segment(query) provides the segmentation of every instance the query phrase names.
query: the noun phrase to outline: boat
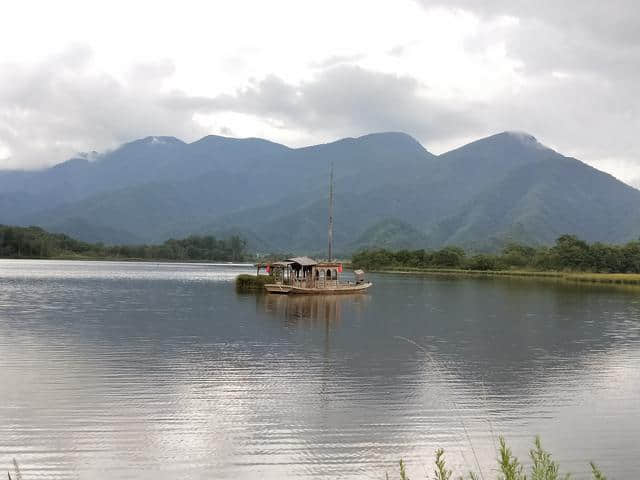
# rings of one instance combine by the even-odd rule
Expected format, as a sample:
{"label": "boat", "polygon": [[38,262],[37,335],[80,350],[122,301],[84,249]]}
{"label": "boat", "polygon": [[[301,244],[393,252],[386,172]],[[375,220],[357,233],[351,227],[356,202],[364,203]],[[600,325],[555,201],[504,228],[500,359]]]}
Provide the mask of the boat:
{"label": "boat", "polygon": [[318,261],[308,257],[295,257],[282,261],[255,265],[259,276],[261,268],[265,268],[266,272],[274,276],[276,282],[264,285],[267,292],[275,294],[324,294],[328,295],[356,293],[364,292],[371,287],[372,283],[365,280],[364,271],[359,269],[354,271],[354,282],[340,282],[340,275],[344,269],[342,263],[333,260],[333,163],[330,172],[329,214],[328,229],[328,259],[324,261]]}
{"label": "boat", "polygon": [[295,257],[288,260],[258,265],[258,273],[262,267],[276,279],[275,283],[266,284],[265,288],[269,293],[288,294],[343,294],[365,292],[373,283],[365,281],[363,270],[354,270],[354,282],[341,282],[340,278],[343,268],[342,263],[330,261],[317,261],[308,257]]}

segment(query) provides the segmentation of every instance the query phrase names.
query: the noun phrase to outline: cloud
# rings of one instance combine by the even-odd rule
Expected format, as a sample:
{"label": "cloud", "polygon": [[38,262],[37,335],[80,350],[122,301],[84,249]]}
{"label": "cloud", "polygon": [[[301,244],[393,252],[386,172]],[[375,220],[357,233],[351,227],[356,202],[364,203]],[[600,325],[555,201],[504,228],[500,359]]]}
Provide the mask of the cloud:
{"label": "cloud", "polygon": [[0,168],[31,168],[49,165],[66,159],[80,151],[111,148],[131,139],[149,135],[173,135],[191,138],[206,134],[205,129],[194,121],[190,112],[167,109],[162,100],[167,94],[162,92],[162,84],[173,72],[174,66],[168,61],[135,65],[124,80],[92,69],[93,52],[85,46],[77,45],[34,65],[6,64],[1,66],[0,87],[0,151],[4,151],[7,158],[0,160]]}
{"label": "cloud", "polygon": [[[153,135],[170,135],[191,140],[215,131],[229,133],[243,130],[232,122],[227,124],[223,115],[230,113],[253,117],[279,131],[314,141],[388,130],[404,131],[424,140],[456,137],[476,123],[470,104],[453,104],[439,100],[430,94],[428,85],[410,76],[378,72],[345,63],[357,57],[330,57],[323,62],[307,80],[291,83],[276,75],[250,80],[246,86],[231,93],[208,96],[189,95],[183,91],[164,87],[175,73],[175,64],[168,60],[136,64],[119,78],[96,70],[92,51],[83,45],[77,45],[34,65],[4,65],[10,74],[0,78],[0,143],[10,155],[0,162],[2,168],[31,168],[45,166],[65,160],[81,151],[106,150],[133,139]],[[213,127],[200,121],[204,113],[220,119]]]}
{"label": "cloud", "polygon": [[284,129],[298,129],[336,137],[388,130],[403,131],[423,139],[438,138],[454,138],[477,124],[472,105],[465,103],[453,104],[430,97],[428,87],[413,77],[396,75],[372,71],[357,66],[339,65],[322,71],[310,80],[291,85],[273,74],[231,94],[214,97],[192,97],[180,94],[166,100],[172,108],[208,112],[238,112],[263,118]]}
{"label": "cloud", "polygon": [[340,64],[349,64],[357,62],[365,58],[367,56],[363,53],[356,53],[358,54],[344,55],[334,55],[330,56],[319,62],[313,62],[312,67],[324,69],[328,68],[333,67]]}
{"label": "cloud", "polygon": [[589,72],[593,74],[609,76],[631,71],[636,73],[640,72],[640,10],[635,0],[618,0],[614,2],[603,2],[587,0],[542,0],[535,2],[524,0],[446,0],[416,0],[427,9],[447,7],[461,9],[477,15],[484,21],[506,16],[518,19],[518,28],[512,29],[511,34],[504,39],[508,54],[523,60],[526,68],[534,72],[562,71]]}
{"label": "cloud", "polygon": [[397,45],[388,50],[388,54],[392,56],[401,57],[404,52],[407,46],[403,45]]}
{"label": "cloud", "polygon": [[[511,0],[418,0],[367,6],[369,18],[354,30],[353,18],[361,18],[364,2],[343,11],[326,38],[316,34],[334,17],[331,6],[313,9],[320,28],[293,21],[309,14],[306,9],[266,7],[263,16],[271,15],[272,24],[261,19],[238,35],[232,21],[216,33],[191,26],[180,35],[180,42],[166,40],[166,25],[173,25],[174,10],[163,11],[167,24],[156,24],[141,38],[136,15],[131,16],[131,29],[116,42],[104,25],[95,25],[97,42],[83,34],[92,47],[80,44],[35,62],[34,50],[12,56],[20,61],[0,65],[0,168],[45,166],[64,160],[78,151],[102,151],[126,141],[150,135],[174,135],[188,141],[211,132],[264,137],[295,146],[377,131],[401,130],[411,134],[436,154],[471,140],[505,130],[525,130],[558,151],[575,156],[628,181],[638,178],[640,159],[640,11],[635,0],[618,0],[613,3],[588,0],[541,1]],[[132,58],[154,59],[124,69],[114,58],[128,66]],[[227,18],[243,18],[244,6]]]}
{"label": "cloud", "polygon": [[536,2],[524,0],[416,0],[425,7],[444,6],[463,9],[485,17],[508,15],[524,19],[532,19],[541,21],[542,23],[555,25],[573,33],[580,31],[588,32],[602,42],[613,44],[627,44],[640,38],[640,33],[637,29],[640,14],[635,0],[617,0],[613,2],[603,2],[591,0],[565,0],[561,2],[553,0],[540,0]]}
{"label": "cloud", "polygon": [[564,153],[576,156],[623,179],[638,185],[637,172],[640,162],[640,145],[636,140],[640,124],[640,9],[636,0],[619,0],[612,2],[576,0],[531,2],[526,0],[417,0],[428,14],[438,8],[456,8],[477,15],[482,25],[503,18],[511,19],[510,27],[496,32],[480,29],[479,33],[467,39],[468,51],[483,51],[496,44],[501,45],[507,57],[518,64],[519,82],[502,91],[483,112],[482,121],[489,129],[516,128],[526,129]]}

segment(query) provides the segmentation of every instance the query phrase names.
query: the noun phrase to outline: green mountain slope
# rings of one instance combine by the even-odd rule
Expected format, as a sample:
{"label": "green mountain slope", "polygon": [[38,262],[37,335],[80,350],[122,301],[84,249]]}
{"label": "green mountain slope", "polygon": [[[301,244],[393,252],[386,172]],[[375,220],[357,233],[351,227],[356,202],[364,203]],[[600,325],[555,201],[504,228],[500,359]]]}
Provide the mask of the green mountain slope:
{"label": "green mountain slope", "polygon": [[350,252],[361,249],[383,248],[393,250],[423,248],[427,245],[428,239],[425,234],[406,222],[395,219],[386,219],[377,223],[370,227],[346,249]]}
{"label": "green mountain slope", "polygon": [[109,243],[154,242],[196,234],[231,232],[245,235],[255,249],[322,254],[326,249],[327,192],[329,164],[335,164],[335,251],[347,253],[362,246],[385,246],[389,248],[434,248],[449,244],[491,250],[510,240],[543,244],[552,242],[560,233],[573,233],[588,241],[625,242],[640,234],[640,192],[606,174],[548,148],[528,134],[504,131],[435,157],[408,135],[394,132],[367,135],[303,148],[291,148],[261,139],[233,139],[211,135],[189,145],[172,137],[150,137],[129,143],[107,154],[72,160],[39,172],[0,172],[0,222],[41,226],[71,233],[79,239]]}
{"label": "green mountain slope", "polygon": [[[81,200],[62,203],[52,202],[53,208],[48,207],[35,212],[30,211],[20,216],[12,215],[13,223],[55,226],[70,219],[81,220],[96,227],[120,230],[148,242],[162,241],[171,236],[182,236],[201,231],[222,231],[232,227],[253,230],[253,224],[263,222],[262,212],[244,222],[229,221],[225,218],[278,203],[284,206],[273,211],[280,218],[304,205],[312,205],[327,194],[329,161],[336,165],[336,185],[349,191],[361,192],[393,182],[400,185],[406,172],[425,169],[435,157],[408,135],[395,133],[369,135],[356,139],[346,139],[327,144],[297,149],[292,149],[256,139],[225,141],[222,147],[220,137],[207,137],[193,144],[179,146],[169,143],[171,151],[179,151],[184,172],[195,173],[192,177],[182,178],[188,174],[140,176],[146,182],[89,195]],[[128,144],[135,154],[130,159],[139,173],[141,161],[147,169],[154,162],[139,153],[161,147],[146,140],[141,144]],[[159,162],[159,169],[167,169],[174,164],[165,151]],[[203,159],[209,150],[211,170],[203,173]],[[100,161],[122,164],[124,158],[121,151],[118,156]],[[266,238],[268,243],[280,243],[278,238]],[[75,231],[79,238],[88,238],[81,232]],[[150,178],[163,178],[163,181],[151,181]],[[228,155],[224,161],[218,155]]]}
{"label": "green mountain slope", "polygon": [[428,232],[429,242],[438,245],[449,244],[488,249],[508,241],[525,241],[529,243],[550,244],[560,235],[566,233],[575,234],[590,241],[621,243],[637,238],[640,233],[639,191],[608,175],[572,158],[560,157],[527,164],[513,171],[499,183],[475,197],[472,202],[462,207],[457,214],[444,220]]}

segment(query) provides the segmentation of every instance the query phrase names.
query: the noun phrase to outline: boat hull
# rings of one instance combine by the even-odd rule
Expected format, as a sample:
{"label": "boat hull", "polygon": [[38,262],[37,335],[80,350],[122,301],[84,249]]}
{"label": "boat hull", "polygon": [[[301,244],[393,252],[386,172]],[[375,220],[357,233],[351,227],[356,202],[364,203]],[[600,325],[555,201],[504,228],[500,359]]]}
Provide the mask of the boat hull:
{"label": "boat hull", "polygon": [[291,291],[291,287],[286,285],[272,284],[265,284],[264,286],[268,293],[283,294],[287,294]]}
{"label": "boat hull", "polygon": [[284,294],[298,294],[311,295],[344,294],[364,292],[373,284],[370,282],[359,284],[360,285],[340,285],[323,288],[311,288],[273,284],[266,284],[265,288],[269,293]]}

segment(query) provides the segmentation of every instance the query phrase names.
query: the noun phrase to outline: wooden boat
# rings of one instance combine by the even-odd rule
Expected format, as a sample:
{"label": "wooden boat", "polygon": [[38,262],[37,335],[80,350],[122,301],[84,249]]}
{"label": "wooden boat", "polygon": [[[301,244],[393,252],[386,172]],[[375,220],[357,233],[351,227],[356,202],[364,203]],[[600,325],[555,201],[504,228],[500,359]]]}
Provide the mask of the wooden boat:
{"label": "wooden boat", "polygon": [[373,284],[364,280],[364,273],[361,269],[354,271],[355,282],[341,282],[339,276],[343,269],[340,262],[316,261],[308,257],[296,257],[283,261],[257,265],[259,274],[261,268],[264,268],[277,279],[275,283],[264,285],[268,293],[291,294],[342,294],[364,292]]}
{"label": "wooden boat", "polygon": [[292,294],[332,294],[357,293],[366,291],[373,283],[365,281],[363,270],[354,271],[355,281],[345,283],[339,281],[339,274],[342,273],[343,268],[341,263],[333,261],[333,163],[330,172],[329,207],[328,236],[328,261],[317,261],[308,257],[294,257],[284,261],[258,265],[258,276],[262,266],[277,279],[274,284],[266,284],[265,288],[269,293]]}

